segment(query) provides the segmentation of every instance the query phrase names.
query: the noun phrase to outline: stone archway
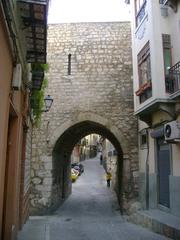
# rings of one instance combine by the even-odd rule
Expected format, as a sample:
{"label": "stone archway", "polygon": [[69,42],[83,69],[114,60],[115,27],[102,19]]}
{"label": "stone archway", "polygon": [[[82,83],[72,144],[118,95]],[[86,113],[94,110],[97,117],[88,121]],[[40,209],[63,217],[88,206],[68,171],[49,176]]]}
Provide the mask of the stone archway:
{"label": "stone archway", "polygon": [[94,113],[80,113],[70,120],[58,127],[51,135],[49,145],[49,152],[41,158],[41,164],[50,165],[49,171],[44,172],[43,180],[42,181],[47,183],[50,182],[48,186],[39,185],[34,182],[35,193],[41,196],[37,200],[32,213],[37,214],[46,214],[51,212],[57,208],[65,198],[67,198],[71,192],[70,169],[70,157],[74,146],[80,139],[91,133],[96,133],[105,137],[114,145],[118,154],[117,175],[118,183],[115,190],[117,194],[121,209],[125,206],[127,202],[136,197],[135,181],[132,181],[133,173],[131,170],[132,157],[130,152],[128,152],[129,146],[128,142],[119,129],[108,120]]}
{"label": "stone archway", "polygon": [[82,138],[89,134],[94,133],[101,135],[110,140],[116,149],[117,153],[117,159],[118,157],[117,165],[116,180],[117,178],[116,191],[117,195],[119,198],[119,202],[121,202],[122,190],[123,183],[122,179],[123,167],[123,151],[121,146],[119,142],[112,132],[106,127],[96,122],[90,121],[85,120],[75,124],[70,127],[62,133],[56,142],[53,149],[52,158],[52,173],[53,183],[52,200],[53,198],[52,205],[52,209],[57,208],[62,201],[69,196],[71,192],[70,169],[70,159],[71,153],[75,144]]}
{"label": "stone archway", "polygon": [[64,123],[59,127],[54,130],[50,137],[50,143],[53,148],[55,144],[61,135],[68,129],[74,125],[84,121],[89,121],[100,124],[106,128],[114,135],[121,145],[123,149],[124,153],[128,152],[128,147],[127,149],[128,143],[126,139],[123,135],[120,129],[119,129],[109,120],[101,116],[91,112],[88,112],[84,113],[80,113],[75,115],[72,119],[67,121]]}

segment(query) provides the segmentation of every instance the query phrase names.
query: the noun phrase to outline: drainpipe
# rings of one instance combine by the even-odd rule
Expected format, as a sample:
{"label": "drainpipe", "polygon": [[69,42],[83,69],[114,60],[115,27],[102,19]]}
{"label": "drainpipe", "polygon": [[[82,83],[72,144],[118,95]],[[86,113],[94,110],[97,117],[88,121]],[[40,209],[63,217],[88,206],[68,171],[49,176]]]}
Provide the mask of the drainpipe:
{"label": "drainpipe", "polygon": [[17,39],[16,34],[13,27],[14,21],[13,17],[12,16],[12,9],[11,9],[9,1],[5,0],[0,0],[0,3],[2,11],[6,26],[6,28],[8,32],[10,39],[10,46],[13,54],[14,60],[16,63],[18,58],[18,54]]}
{"label": "drainpipe", "polygon": [[145,178],[146,194],[146,210],[150,209],[149,208],[149,130],[148,132],[149,128],[146,129],[147,143],[147,153],[145,165]]}

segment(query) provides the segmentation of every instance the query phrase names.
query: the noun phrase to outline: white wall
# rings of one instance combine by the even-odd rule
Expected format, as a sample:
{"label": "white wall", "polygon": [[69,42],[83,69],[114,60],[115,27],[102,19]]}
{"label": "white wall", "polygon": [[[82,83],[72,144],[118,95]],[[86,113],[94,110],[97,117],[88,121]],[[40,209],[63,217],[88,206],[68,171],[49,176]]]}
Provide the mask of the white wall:
{"label": "white wall", "polygon": [[[133,74],[134,88],[134,92],[138,90],[139,86],[137,60],[137,55],[148,41],[150,42],[151,65],[152,83],[152,97],[147,100],[143,103],[139,104],[139,97],[135,95],[134,98],[135,112],[143,108],[149,104],[157,99],[167,99],[169,95],[165,91],[164,65],[163,55],[162,40],[162,34],[170,34],[173,48],[172,51],[172,60],[174,64],[180,60],[180,49],[179,45],[180,41],[180,11],[176,13],[170,8],[168,8],[168,16],[166,17],[161,16],[161,7],[158,1],[147,1],[146,9],[146,14],[143,20],[140,25],[136,28],[135,23],[135,18],[134,1],[131,1],[132,21],[132,38],[133,60]],[[179,10],[180,8],[180,2],[179,4]]]}

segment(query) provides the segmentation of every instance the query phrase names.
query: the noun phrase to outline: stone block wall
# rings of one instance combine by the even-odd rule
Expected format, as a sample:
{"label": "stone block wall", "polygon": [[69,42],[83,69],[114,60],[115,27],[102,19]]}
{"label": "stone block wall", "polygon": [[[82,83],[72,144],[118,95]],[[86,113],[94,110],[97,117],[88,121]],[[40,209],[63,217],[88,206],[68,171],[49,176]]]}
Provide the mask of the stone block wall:
{"label": "stone block wall", "polygon": [[[109,22],[107,23],[93,23],[59,24],[49,25],[48,30],[48,53],[47,58],[49,66],[49,71],[47,75],[49,83],[47,93],[53,97],[54,101],[50,112],[43,114],[41,126],[33,131],[32,168],[32,182],[33,188],[31,196],[32,200],[32,213],[38,213],[43,212],[52,205],[53,200],[51,194],[53,187],[52,174],[53,170],[52,157],[52,153],[57,137],[58,133],[68,130],[68,126],[75,124],[84,120],[94,120],[95,123],[101,120],[102,126],[110,132],[115,132],[121,136],[118,140],[123,154],[124,167],[123,172],[123,192],[125,199],[131,199],[136,198],[138,189],[136,182],[136,178],[138,170],[137,145],[137,122],[136,118],[133,114],[133,97],[132,74],[131,37],[130,22]],[[74,133],[70,138],[76,137]]]}

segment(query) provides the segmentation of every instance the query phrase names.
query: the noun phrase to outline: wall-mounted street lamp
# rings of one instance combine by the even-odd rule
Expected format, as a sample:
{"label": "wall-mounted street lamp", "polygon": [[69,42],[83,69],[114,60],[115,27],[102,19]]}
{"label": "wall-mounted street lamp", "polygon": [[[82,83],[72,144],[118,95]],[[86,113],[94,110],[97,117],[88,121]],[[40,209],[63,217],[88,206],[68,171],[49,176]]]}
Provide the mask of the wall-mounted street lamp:
{"label": "wall-mounted street lamp", "polygon": [[47,95],[44,99],[45,104],[45,108],[44,112],[48,112],[49,111],[51,107],[53,102],[53,98],[49,95]]}

